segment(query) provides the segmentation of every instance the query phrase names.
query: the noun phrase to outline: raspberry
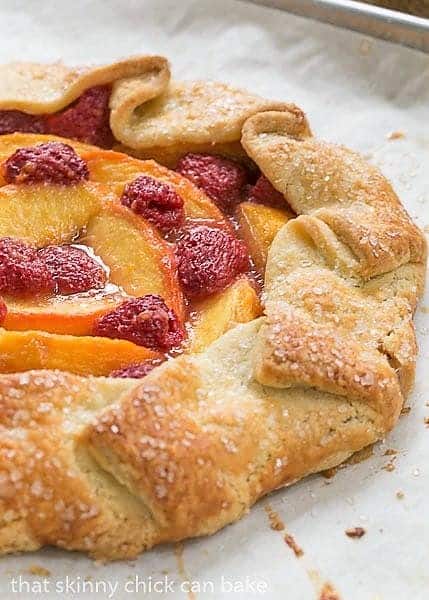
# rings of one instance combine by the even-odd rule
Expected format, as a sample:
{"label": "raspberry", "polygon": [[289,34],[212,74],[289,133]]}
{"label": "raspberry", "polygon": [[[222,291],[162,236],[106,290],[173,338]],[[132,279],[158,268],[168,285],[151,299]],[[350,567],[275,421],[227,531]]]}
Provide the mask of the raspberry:
{"label": "raspberry", "polygon": [[87,291],[91,289],[103,288],[106,281],[106,274],[101,265],[92,258],[83,250],[73,246],[66,245],[62,246],[50,246],[39,250],[39,256],[46,266],[52,277],[55,283],[57,293],[65,295]]}
{"label": "raspberry", "polygon": [[152,360],[148,359],[148,360],[138,363],[132,364],[122,368],[112,371],[109,375],[110,377],[119,378],[142,378],[144,377],[157,366],[162,362],[158,360]]}
{"label": "raspberry", "polygon": [[191,181],[198,187],[202,189],[222,210],[232,210],[237,203],[242,199],[244,188],[247,182],[248,174],[245,168],[236,162],[216,155],[200,154],[194,154],[190,153],[181,158],[177,164],[176,171]]}
{"label": "raspberry", "polygon": [[122,204],[130,208],[136,213],[141,215],[156,226],[162,231],[166,231],[179,226],[184,222],[184,204],[183,200],[170,185],[145,175],[138,177],[126,186],[122,195],[121,200]]}
{"label": "raspberry", "polygon": [[260,175],[256,183],[249,191],[248,199],[256,203],[262,204],[276,208],[286,208],[286,201],[283,195],[273,187],[269,180],[264,175]]}
{"label": "raspberry", "polygon": [[0,325],[3,324],[4,321],[7,314],[7,308],[5,303],[1,297],[0,299]]}
{"label": "raspberry", "polygon": [[178,275],[186,294],[191,297],[200,297],[207,296],[220,291],[229,285],[239,273],[245,272],[249,266],[249,257],[244,243],[236,238],[228,232],[222,229],[205,225],[197,225],[187,230],[178,243],[176,251],[176,256],[178,264]]}
{"label": "raspberry", "polygon": [[111,148],[114,142],[114,138],[110,128],[109,119],[109,100],[111,91],[109,86],[97,86],[87,90],[74,102],[62,111],[53,115],[47,117],[47,126],[49,133],[78,140],[105,148]]}
{"label": "raspberry", "polygon": [[174,311],[169,309],[161,297],[156,295],[148,295],[141,297],[127,300],[115,309],[99,318],[96,322],[94,328],[94,334],[99,336],[124,339],[155,350],[166,351],[180,344],[184,338],[184,331]]}
{"label": "raspberry", "polygon": [[37,133],[41,134],[45,133],[45,122],[43,117],[32,115],[16,110],[0,110],[0,135],[12,133],[16,132]]}
{"label": "raspberry", "polygon": [[0,292],[6,294],[26,296],[42,293],[52,293],[54,289],[54,283],[50,273],[43,262],[38,255],[37,250],[21,241],[6,237],[0,239]]}
{"label": "raspberry", "polygon": [[86,163],[76,153],[71,146],[58,142],[50,142],[35,146],[17,149],[5,162],[5,178],[8,183],[41,183],[46,182],[54,184],[68,185],[76,183],[89,177],[89,171]]}

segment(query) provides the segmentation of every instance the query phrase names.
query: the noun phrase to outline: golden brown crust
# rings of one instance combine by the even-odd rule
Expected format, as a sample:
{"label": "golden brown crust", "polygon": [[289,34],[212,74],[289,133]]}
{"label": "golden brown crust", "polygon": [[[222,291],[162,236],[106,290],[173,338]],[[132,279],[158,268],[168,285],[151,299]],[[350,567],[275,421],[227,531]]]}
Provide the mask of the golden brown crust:
{"label": "golden brown crust", "polygon": [[18,110],[33,114],[49,114],[61,110],[75,100],[87,89],[96,85],[113,84],[110,100],[110,126],[117,141],[119,150],[128,152],[140,158],[153,158],[169,166],[174,166],[180,156],[188,152],[213,152],[248,159],[240,144],[242,126],[247,118],[262,111],[272,110],[281,111],[290,109],[290,104],[269,100],[223,83],[202,81],[170,82],[170,71],[168,61],[161,56],[136,56],[107,65],[92,67],[69,67],[59,62],[54,64],[22,63],[10,63],[0,67],[0,110]]}
{"label": "golden brown crust", "polygon": [[[31,550],[47,544],[85,551],[100,559],[128,558],[157,543],[211,533],[240,517],[262,495],[310,474],[337,464],[356,451],[384,436],[394,425],[413,382],[416,352],[412,315],[423,287],[426,250],[423,235],[411,222],[388,182],[354,152],[313,139],[304,114],[298,108],[283,106],[280,111],[259,112],[244,122],[242,144],[246,152],[300,216],[280,229],[269,252],[265,278],[266,316],[230,330],[202,353],[175,358],[154,369],[143,381],[86,378],[49,371],[0,376],[0,551]],[[181,128],[179,116],[155,101],[154,106],[163,109],[146,132],[148,136],[165,118],[166,128],[158,133],[162,144],[204,143],[206,133],[187,121],[192,112],[185,112],[184,122],[190,125]],[[214,115],[226,143],[232,142],[247,115],[246,98],[235,94],[232,104],[243,102],[243,109],[233,126],[228,111]],[[210,97],[214,88],[209,85],[200,97]]]}
{"label": "golden brown crust", "polygon": [[390,271],[399,266],[410,262],[419,263],[425,260],[426,246],[424,237],[410,219],[389,183],[376,168],[369,164],[359,155],[346,148],[317,140],[309,136],[304,116],[299,110],[294,113],[270,112],[259,114],[247,121],[244,128],[242,141],[244,148],[298,214],[310,214],[326,223],[341,242],[347,246],[359,261],[359,275],[365,278]]}
{"label": "golden brown crust", "polygon": [[[106,545],[106,552],[112,556],[125,557],[131,552],[135,535],[134,530],[145,514],[140,505],[127,497],[119,487],[108,487],[105,479],[76,447],[75,436],[96,411],[118,399],[136,383],[129,380],[84,379],[70,374],[44,371],[2,376],[0,382],[0,420],[2,431],[0,454],[0,545],[3,552],[33,550],[45,544],[53,544],[71,549],[90,549],[93,539],[101,550]],[[89,469],[92,475],[85,475]]]}
{"label": "golden brown crust", "polygon": [[168,62],[165,58],[158,56],[136,56],[107,65],[92,67],[68,67],[60,62],[52,64],[26,63],[11,63],[0,66],[0,110],[19,110],[32,114],[44,114],[59,111],[75,100],[88,88],[99,85],[115,84],[111,100],[113,112],[120,112],[120,105],[124,104],[124,108],[130,113],[132,104],[141,104],[162,92],[168,85],[170,74]]}
{"label": "golden brown crust", "polygon": [[94,557],[104,559],[129,558],[158,542],[211,533],[237,519],[262,495],[275,488],[292,483],[303,476],[335,464],[381,436],[385,430],[382,416],[363,403],[315,390],[280,390],[262,386],[252,380],[252,353],[262,321],[255,321],[236,328],[218,340],[206,353],[173,360],[156,369],[141,382],[88,378],[52,372],[32,372],[1,377],[3,428],[1,451],[0,538],[2,551],[31,550],[47,544],[88,552]]}
{"label": "golden brown crust", "polygon": [[243,130],[243,146],[265,174],[301,216],[285,225],[276,237],[269,253],[265,277],[267,324],[260,330],[254,377],[263,384],[285,388],[292,386],[312,386],[367,403],[385,416],[386,431],[395,424],[405,396],[412,386],[417,351],[412,316],[417,301],[422,291],[426,249],[424,236],[409,218],[387,180],[373,167],[365,163],[361,157],[345,148],[321,142],[310,137],[303,116],[296,114],[275,113],[259,114],[247,121]]}
{"label": "golden brown crust", "polygon": [[195,82],[172,82],[166,91],[148,104],[140,106],[135,112],[132,119],[125,122],[114,121],[112,112],[111,125],[116,138],[125,146],[144,153],[154,150],[156,154],[161,154],[160,149],[166,149],[170,163],[172,155],[177,157],[185,152],[211,148],[212,151],[233,150],[240,140],[242,127],[247,118],[259,112],[267,110],[288,110],[289,104],[267,100],[243,90],[218,82]]}
{"label": "golden brown crust", "polygon": [[398,416],[400,409],[401,389],[395,372],[384,355],[369,345],[365,345],[355,338],[353,330],[349,333],[339,332],[337,328],[319,323],[305,317],[287,303],[278,302],[268,307],[268,319],[260,334],[255,353],[255,377],[262,384],[286,389],[292,387],[313,388],[366,403],[385,418],[386,429],[390,429]]}

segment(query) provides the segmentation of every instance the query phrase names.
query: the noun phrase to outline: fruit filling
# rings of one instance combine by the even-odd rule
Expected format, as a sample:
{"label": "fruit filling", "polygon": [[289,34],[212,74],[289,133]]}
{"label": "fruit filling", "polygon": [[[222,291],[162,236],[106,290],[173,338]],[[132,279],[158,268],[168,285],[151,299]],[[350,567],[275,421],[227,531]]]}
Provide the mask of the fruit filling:
{"label": "fruit filling", "polygon": [[7,313],[7,307],[3,299],[1,297],[0,299],[0,325],[2,325],[6,317]]}
{"label": "fruit filling", "polygon": [[121,197],[121,203],[129,208],[137,214],[141,215],[163,232],[167,232],[182,225],[185,219],[184,206],[184,201],[174,189],[168,184],[146,175],[142,175],[126,185]]}
{"label": "fruit filling", "polygon": [[88,291],[92,289],[101,289],[105,286],[107,277],[105,271],[99,263],[82,249],[71,245],[64,245],[60,246],[50,246],[40,249],[38,254],[46,266],[56,286],[56,293],[63,295],[73,294]]}
{"label": "fruit filling", "polygon": [[260,175],[254,186],[251,187],[248,194],[248,200],[260,204],[277,208],[284,209],[286,205],[284,196],[279,191],[278,192],[264,175]]}
{"label": "fruit filling", "polygon": [[244,166],[235,161],[219,156],[207,154],[197,154],[189,153],[182,157],[179,161],[176,167],[176,171],[191,181],[198,187],[202,189],[216,204],[222,210],[229,212],[242,200],[249,175]]}
{"label": "fruit filling", "polygon": [[0,135],[17,132],[37,133],[41,134],[48,133],[76,140],[106,148],[111,148],[114,142],[114,138],[110,128],[109,119],[109,102],[111,90],[110,86],[96,86],[87,90],[75,101],[63,110],[51,115],[31,115],[21,111],[13,110],[0,110]]}
{"label": "fruit filling", "polygon": [[226,287],[240,274],[249,269],[249,259],[247,250],[243,242],[224,229],[207,225],[196,225],[188,227],[178,242],[176,252],[179,279],[186,294],[191,298],[198,298],[205,297],[220,291]]}
{"label": "fruit filling", "polygon": [[[0,221],[0,322],[3,326],[0,345],[10,360],[0,362],[0,370],[39,368],[69,368],[76,373],[141,378],[169,357],[181,352],[200,352],[233,326],[256,318],[262,313],[257,283],[265,268],[269,248],[278,231],[292,215],[283,198],[263,176],[231,159],[205,154],[187,154],[179,161],[176,173],[150,161],[142,161],[113,152],[55,141],[31,134],[22,136],[25,142],[19,147],[16,136],[0,138],[0,155],[5,157],[0,169],[0,200],[4,208]],[[50,127],[68,126],[67,135],[77,135],[79,116],[97,129],[101,112],[97,99],[107,98],[106,91],[96,89],[50,120]],[[69,365],[67,352],[74,355]]]}
{"label": "fruit filling", "polygon": [[85,161],[80,158],[70,145],[59,142],[49,142],[44,144],[18,149],[4,163],[4,178],[7,183],[24,183],[28,184],[43,183],[48,183],[62,185],[72,185],[89,178],[89,171]]}
{"label": "fruit filling", "polygon": [[87,90],[73,103],[61,112],[46,117],[46,132],[60,136],[77,140],[105,148],[111,148],[114,142],[114,138],[109,125],[109,102],[111,90],[109,86],[97,86]]}
{"label": "fruit filling", "polygon": [[105,337],[124,339],[145,347],[156,350],[168,351],[180,345],[185,336],[184,330],[174,310],[168,308],[161,296],[147,295],[143,297],[127,300],[115,309],[99,318],[94,325],[94,335]]}
{"label": "fruit filling", "polygon": [[38,254],[37,249],[19,240],[6,237],[0,239],[0,293],[15,296],[25,296],[41,294],[49,294],[53,293],[55,285],[51,274],[45,263]]}
{"label": "fruit filling", "polygon": [[17,132],[24,132],[41,134],[46,133],[46,124],[44,118],[41,116],[32,115],[16,110],[0,110],[0,135]]}

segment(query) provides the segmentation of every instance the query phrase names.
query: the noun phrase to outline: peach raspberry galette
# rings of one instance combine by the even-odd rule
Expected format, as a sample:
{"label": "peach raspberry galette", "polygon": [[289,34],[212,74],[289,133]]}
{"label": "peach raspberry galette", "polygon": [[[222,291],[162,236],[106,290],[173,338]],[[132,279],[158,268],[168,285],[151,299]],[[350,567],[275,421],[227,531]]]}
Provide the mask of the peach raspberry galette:
{"label": "peach raspberry galette", "polygon": [[[303,112],[293,105],[271,102],[221,84],[170,82],[168,63],[159,57],[142,57],[95,69],[73,70],[61,66],[19,65],[3,67],[0,90],[0,214],[0,553],[33,550],[51,544],[107,560],[133,557],[156,544],[212,533],[241,517],[261,495],[344,461],[348,456],[386,435],[394,426],[414,378],[416,343],[412,317],[424,284],[426,249],[423,235],[412,222],[385,177],[353,151],[314,139]],[[128,155],[108,149],[112,144],[127,150]]]}

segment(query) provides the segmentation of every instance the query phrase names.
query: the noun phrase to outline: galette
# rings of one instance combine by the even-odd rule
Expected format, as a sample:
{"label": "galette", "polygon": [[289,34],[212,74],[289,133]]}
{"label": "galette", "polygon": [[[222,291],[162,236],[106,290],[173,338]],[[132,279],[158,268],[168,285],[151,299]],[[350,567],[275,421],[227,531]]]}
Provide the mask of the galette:
{"label": "galette", "polygon": [[304,112],[294,104],[268,100],[221,83],[173,81],[166,58],[143,55],[94,69],[14,62],[0,70],[0,553],[35,550],[46,545],[81,551],[101,560],[129,559],[153,545],[212,533],[241,517],[262,495],[337,464],[386,435],[395,424],[413,383],[417,351],[413,315],[424,286],[426,246],[422,232],[413,224],[387,179],[373,166],[352,150],[314,138]]}

